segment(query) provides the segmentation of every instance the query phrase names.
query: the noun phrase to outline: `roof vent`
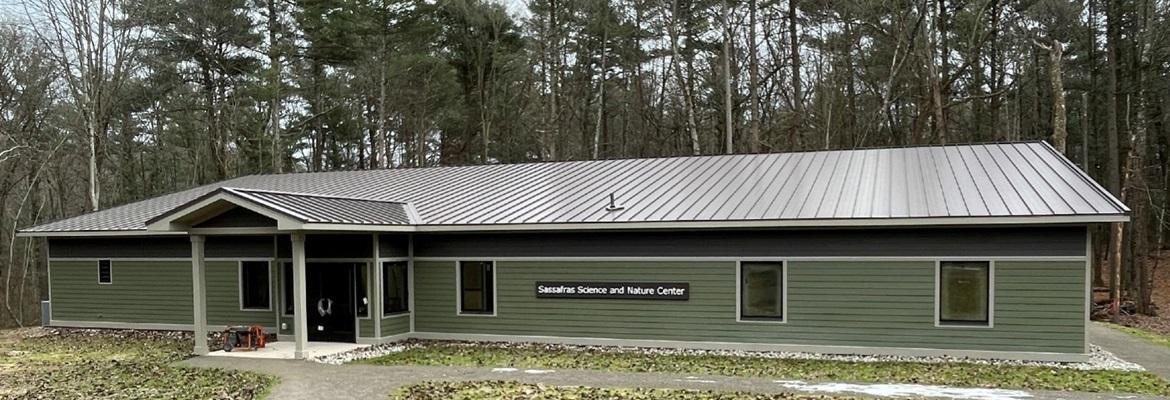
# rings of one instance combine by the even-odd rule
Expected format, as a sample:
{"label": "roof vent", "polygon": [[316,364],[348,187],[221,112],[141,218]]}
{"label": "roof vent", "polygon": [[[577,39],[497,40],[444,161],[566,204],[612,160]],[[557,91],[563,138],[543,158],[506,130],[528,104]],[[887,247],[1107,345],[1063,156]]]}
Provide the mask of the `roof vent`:
{"label": "roof vent", "polygon": [[609,193],[609,202],[605,210],[610,212],[623,210],[626,208],[623,206],[621,206],[616,203],[615,193]]}

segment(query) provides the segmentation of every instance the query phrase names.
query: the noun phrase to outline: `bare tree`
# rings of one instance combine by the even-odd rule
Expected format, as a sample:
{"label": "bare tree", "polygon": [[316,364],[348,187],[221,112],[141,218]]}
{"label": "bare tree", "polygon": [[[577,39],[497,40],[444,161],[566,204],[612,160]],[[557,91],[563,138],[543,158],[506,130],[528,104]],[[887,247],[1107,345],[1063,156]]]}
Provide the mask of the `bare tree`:
{"label": "bare tree", "polygon": [[99,147],[108,130],[112,110],[117,101],[115,97],[133,69],[142,33],[141,28],[119,22],[123,20],[123,0],[35,0],[25,3],[26,15],[32,25],[38,27],[35,31],[47,52],[62,70],[64,80],[83,123],[89,149],[88,160],[89,201],[93,211],[100,208]]}
{"label": "bare tree", "polygon": [[1053,118],[1052,145],[1063,154],[1067,151],[1067,120],[1064,89],[1062,77],[1062,68],[1063,46],[1058,40],[1053,39],[1050,46],[1037,41],[1033,41],[1034,45],[1048,53],[1050,61],[1049,66],[1049,77],[1052,88],[1052,106]]}

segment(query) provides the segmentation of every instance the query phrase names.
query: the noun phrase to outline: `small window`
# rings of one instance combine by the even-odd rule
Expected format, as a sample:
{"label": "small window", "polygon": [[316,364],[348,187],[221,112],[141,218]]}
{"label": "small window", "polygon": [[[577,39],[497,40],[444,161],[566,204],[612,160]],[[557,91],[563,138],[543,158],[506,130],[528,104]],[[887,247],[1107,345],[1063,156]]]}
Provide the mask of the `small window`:
{"label": "small window", "polygon": [[246,310],[270,310],[270,295],[269,264],[267,261],[244,261],[240,263],[240,293],[241,309]]}
{"label": "small window", "polygon": [[383,314],[388,315],[409,312],[408,276],[408,270],[407,263],[403,262],[385,262],[382,264],[383,272]]}
{"label": "small window", "polygon": [[283,290],[283,314],[287,316],[292,316],[294,313],[294,291],[292,263],[286,263],[288,262],[282,264],[283,272],[282,276]]}
{"label": "small window", "polygon": [[990,294],[991,268],[989,262],[941,262],[939,271],[938,306],[939,323],[947,325],[960,325],[987,326],[990,322]]}
{"label": "small window", "polygon": [[740,320],[749,320],[782,321],[784,317],[784,282],[783,263],[775,262],[743,262],[740,266]]}
{"label": "small window", "polygon": [[111,260],[98,260],[98,284],[112,284],[112,267]]}
{"label": "small window", "polygon": [[355,278],[355,291],[356,315],[360,318],[369,318],[369,309],[370,303],[368,295],[367,277],[368,269],[366,264],[356,264],[357,272]]}
{"label": "small window", "polygon": [[492,314],[494,310],[494,283],[493,262],[459,262],[459,296],[460,312],[466,314]]}

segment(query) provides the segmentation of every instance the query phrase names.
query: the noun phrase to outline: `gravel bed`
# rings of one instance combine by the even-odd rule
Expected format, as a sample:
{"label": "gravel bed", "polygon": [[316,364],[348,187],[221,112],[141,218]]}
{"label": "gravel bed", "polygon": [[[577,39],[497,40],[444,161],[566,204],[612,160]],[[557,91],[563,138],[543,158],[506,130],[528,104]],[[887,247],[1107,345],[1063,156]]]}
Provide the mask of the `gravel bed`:
{"label": "gravel bed", "polygon": [[1140,365],[1125,361],[1095,345],[1090,345],[1090,359],[1086,362],[1052,362],[978,359],[958,357],[931,357],[864,355],[852,355],[767,351],[708,350],[634,347],[569,345],[555,344],[492,342],[444,341],[408,339],[408,340],[365,347],[351,351],[313,358],[309,361],[336,365],[364,359],[374,358],[415,348],[435,345],[454,346],[471,346],[480,347],[487,346],[509,349],[578,351],[596,353],[615,353],[634,352],[649,356],[662,355],[692,355],[744,357],[778,359],[839,361],[848,362],[907,362],[930,363],[969,363],[987,365],[1020,366],[1029,366],[1083,370],[1145,371]]}

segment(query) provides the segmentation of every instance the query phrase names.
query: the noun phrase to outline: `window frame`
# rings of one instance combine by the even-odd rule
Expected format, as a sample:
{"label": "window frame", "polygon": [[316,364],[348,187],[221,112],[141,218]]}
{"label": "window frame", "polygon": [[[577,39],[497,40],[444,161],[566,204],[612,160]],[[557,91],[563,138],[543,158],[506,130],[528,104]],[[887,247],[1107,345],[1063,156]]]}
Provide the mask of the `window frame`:
{"label": "window frame", "polygon": [[[498,270],[496,260],[461,260],[454,262],[455,280],[455,308],[457,316],[488,317],[494,317],[498,315]],[[462,305],[463,294],[462,281],[462,264],[465,263],[483,263],[490,264],[491,272],[491,294],[490,298],[491,304],[491,312],[486,312],[464,311]]]}
{"label": "window frame", "polygon": [[[378,287],[380,291],[379,296],[381,317],[386,318],[397,317],[412,314],[412,298],[413,294],[411,282],[413,278],[409,260],[384,259],[378,262],[378,268],[381,268],[381,278]],[[388,311],[385,304],[387,298],[386,294],[386,282],[388,277],[386,267],[395,264],[400,264],[404,270],[405,286],[405,310]]]}
{"label": "window frame", "polygon": [[[96,263],[97,269],[97,284],[102,285],[111,285],[114,283],[113,272],[113,259],[98,259]],[[105,262],[108,266],[108,281],[102,282],[102,263]]]}
{"label": "window frame", "polygon": [[[938,328],[979,329],[987,329],[994,328],[995,315],[996,269],[996,260],[982,259],[947,259],[945,260],[936,260],[934,267],[934,326]],[[987,291],[987,322],[979,322],[949,321],[941,319],[942,307],[941,291],[942,287],[942,271],[943,263],[986,263],[988,284]]]}
{"label": "window frame", "polygon": [[[272,260],[263,259],[265,260],[237,260],[237,290],[239,310],[247,312],[271,312],[273,305],[272,264]],[[243,272],[245,263],[263,263],[265,266],[266,281],[268,282],[267,304],[267,308],[251,307],[245,307],[244,302],[244,283]]]}
{"label": "window frame", "polygon": [[[735,264],[735,291],[736,301],[735,314],[737,323],[768,324],[786,324],[789,316],[788,307],[789,303],[788,299],[789,293],[789,279],[788,275],[789,269],[788,260],[778,259],[752,260],[737,260]],[[779,264],[781,269],[781,318],[756,317],[743,317],[743,263],[760,263]]]}

